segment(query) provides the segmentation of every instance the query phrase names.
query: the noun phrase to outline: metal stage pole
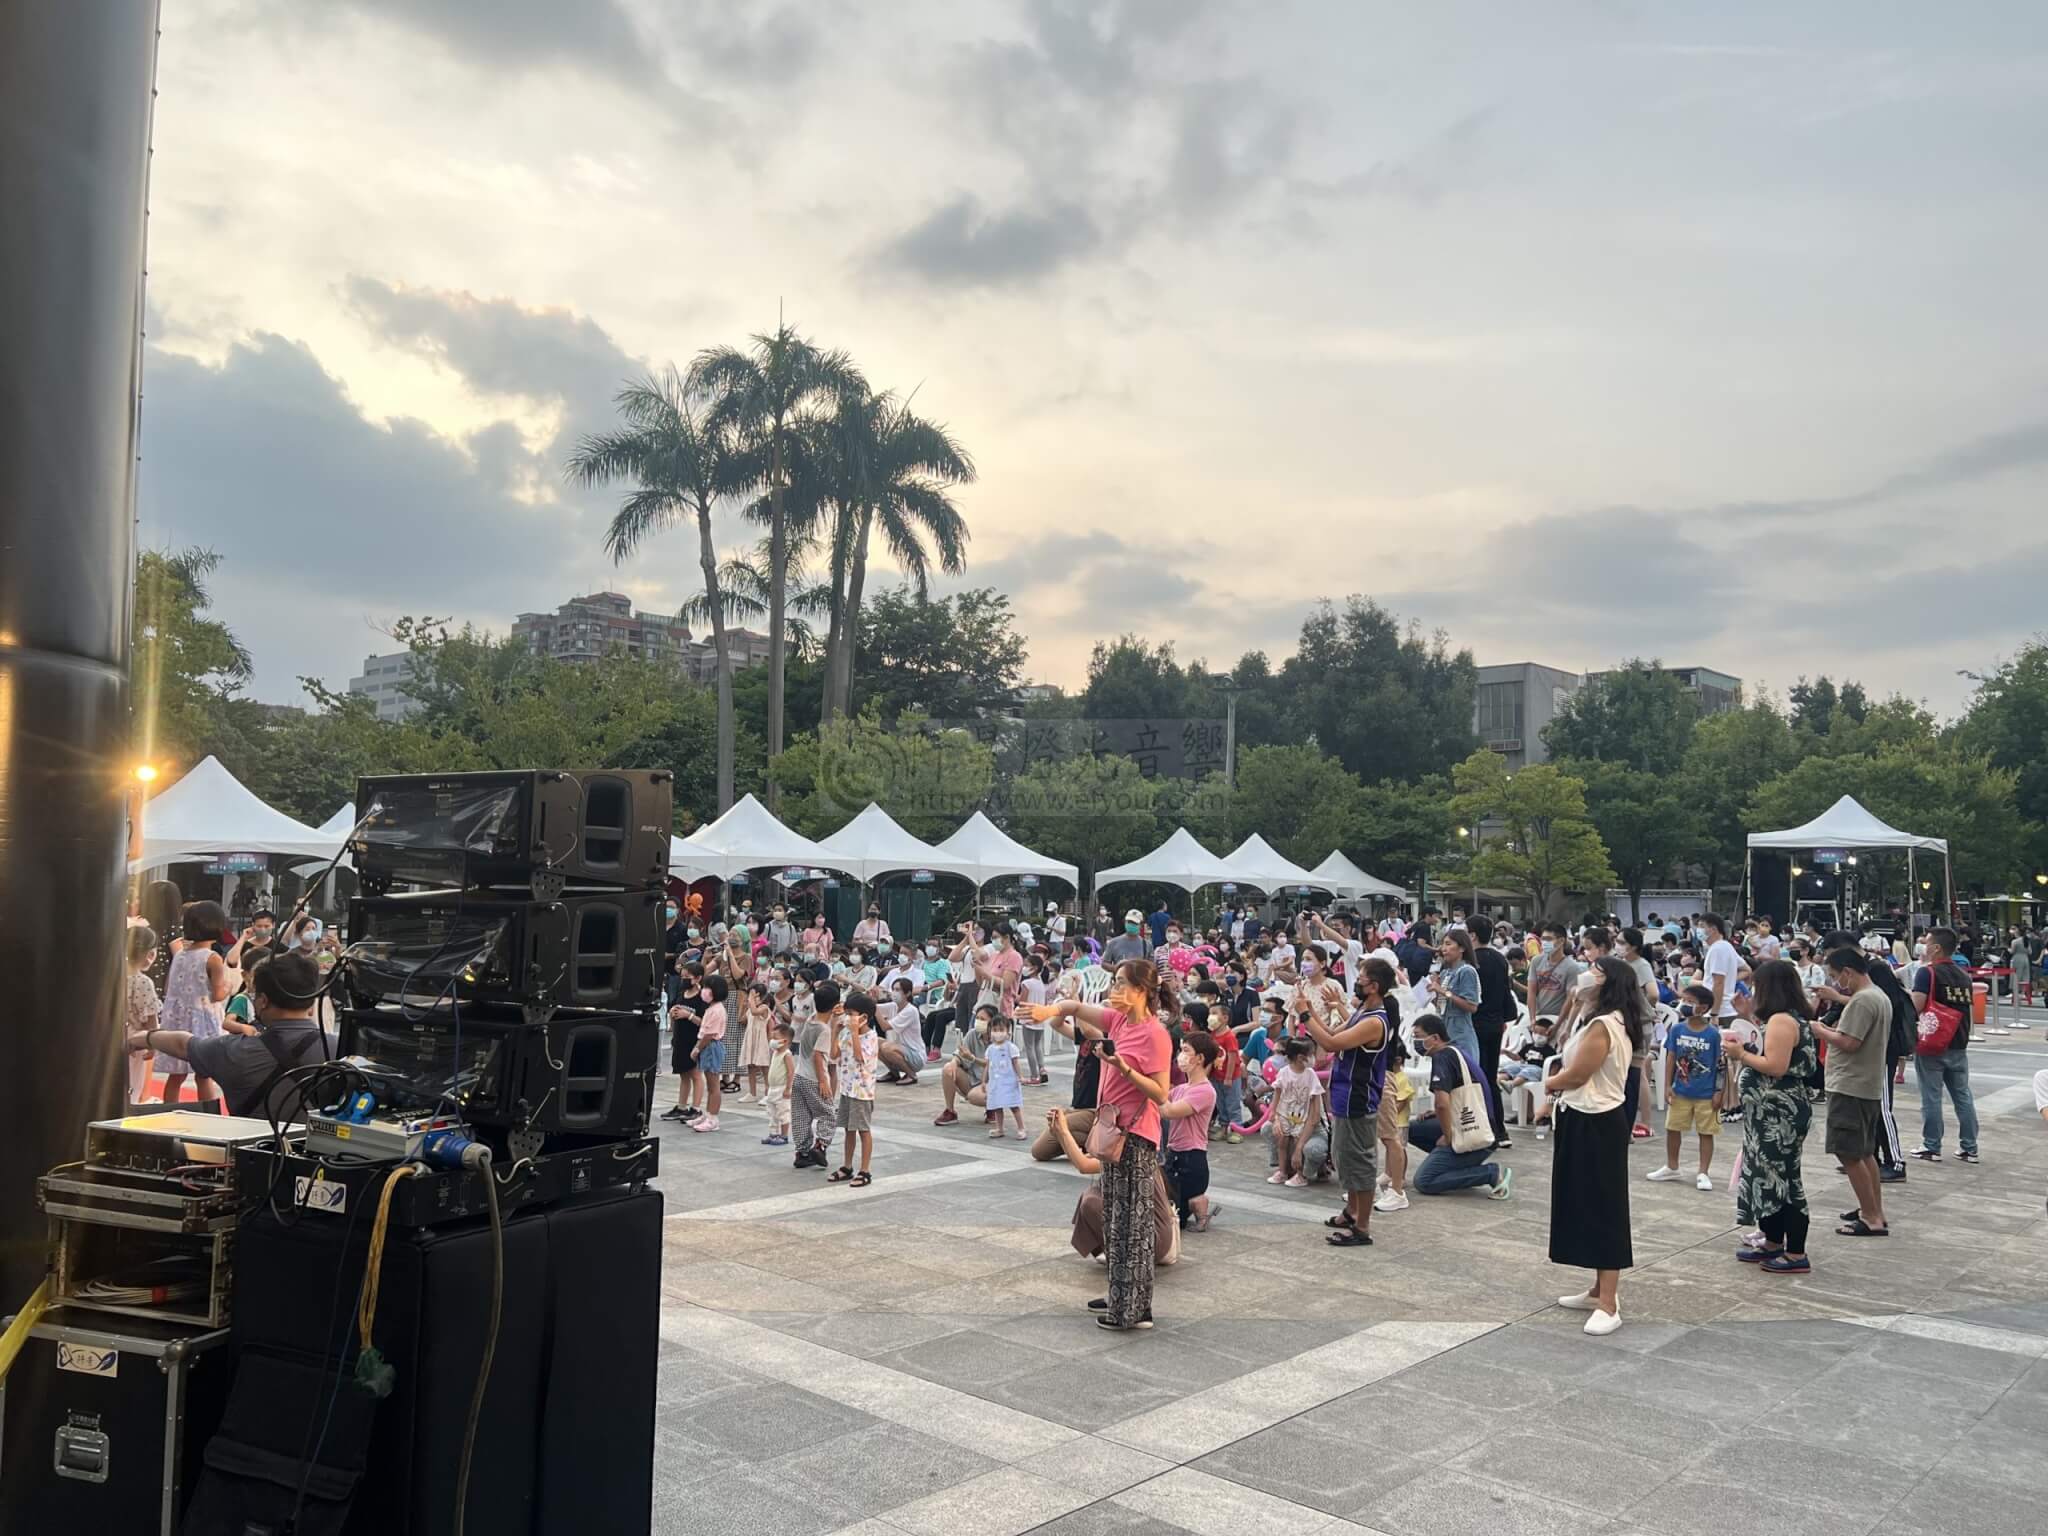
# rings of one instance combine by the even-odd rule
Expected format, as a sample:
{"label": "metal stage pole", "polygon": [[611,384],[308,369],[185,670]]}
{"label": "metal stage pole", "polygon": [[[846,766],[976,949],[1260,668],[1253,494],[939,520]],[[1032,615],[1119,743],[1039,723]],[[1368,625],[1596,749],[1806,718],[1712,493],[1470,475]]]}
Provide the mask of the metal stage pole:
{"label": "metal stage pole", "polygon": [[46,1225],[34,1202],[35,1174],[81,1153],[85,1121],[117,1111],[123,1066],[117,1033],[127,790],[128,680],[146,185],[158,16],[158,0],[96,0],[89,4],[0,4],[0,374],[0,976],[6,977],[12,1078],[21,1085],[0,1128],[9,1174],[0,1184],[0,1306],[10,1311],[25,1301],[44,1269]]}

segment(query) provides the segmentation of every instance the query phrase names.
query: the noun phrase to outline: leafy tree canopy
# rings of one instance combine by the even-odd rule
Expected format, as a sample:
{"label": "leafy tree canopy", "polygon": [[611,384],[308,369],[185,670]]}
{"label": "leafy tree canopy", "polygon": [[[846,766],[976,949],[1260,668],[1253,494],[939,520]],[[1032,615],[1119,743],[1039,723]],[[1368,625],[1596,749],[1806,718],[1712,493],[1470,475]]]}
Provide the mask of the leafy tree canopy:
{"label": "leafy tree canopy", "polygon": [[907,586],[870,596],[862,607],[855,679],[859,700],[878,704],[883,719],[893,721],[907,709],[919,709],[937,719],[958,719],[1012,707],[1027,653],[1024,638],[1018,633],[1008,597],[990,588],[976,588],[935,601],[920,596]]}
{"label": "leafy tree canopy", "polygon": [[1677,769],[1691,737],[1698,711],[1693,698],[1675,676],[1661,669],[1658,661],[1631,660],[1592,680],[1571,697],[1542,733],[1553,757],[1616,764],[1645,773],[1670,773]]}

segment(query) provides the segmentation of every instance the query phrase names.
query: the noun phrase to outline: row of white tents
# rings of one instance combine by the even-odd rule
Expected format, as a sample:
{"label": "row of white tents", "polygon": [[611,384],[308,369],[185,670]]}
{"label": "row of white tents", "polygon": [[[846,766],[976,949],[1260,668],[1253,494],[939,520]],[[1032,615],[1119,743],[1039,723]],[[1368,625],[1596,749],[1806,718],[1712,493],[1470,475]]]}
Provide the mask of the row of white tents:
{"label": "row of white tents", "polygon": [[[922,872],[958,876],[980,887],[993,880],[1021,876],[1057,879],[1079,888],[1077,867],[1037,853],[1013,839],[978,810],[950,837],[934,845],[915,837],[873,803],[827,838],[812,840],[784,825],[750,794],[714,822],[671,844],[670,873],[681,879],[725,879],[763,868],[831,872],[866,884],[889,875]],[[358,820],[356,808],[344,804],[321,827],[310,827],[263,802],[211,756],[147,802],[140,856],[131,863],[131,873],[235,851],[324,861],[335,857]],[[1270,893],[1305,886],[1343,897],[1403,897],[1400,887],[1371,877],[1335,851],[1313,871],[1288,861],[1255,833],[1229,856],[1214,855],[1182,828],[1145,857],[1097,874],[1096,887],[1128,882],[1174,885],[1189,891],[1221,883]]]}
{"label": "row of white tents", "polygon": [[[758,868],[834,872],[866,884],[888,875],[926,871],[966,878],[978,888],[995,879],[1022,876],[1058,879],[1078,887],[1077,867],[1039,854],[1012,839],[979,811],[945,841],[931,845],[909,833],[873,803],[830,836],[813,841],[785,826],[749,794],[716,821],[671,844],[671,873],[679,878],[727,880]],[[147,802],[140,856],[131,862],[131,873],[229,852],[330,860],[358,821],[355,809],[346,805],[315,829],[264,803],[211,756]],[[1126,882],[1173,886],[1192,892],[1216,884],[1272,893],[1304,888],[1346,898],[1404,899],[1401,887],[1371,876],[1335,850],[1312,870],[1288,860],[1255,833],[1228,855],[1213,854],[1182,827],[1144,857],[1097,873],[1097,889]],[[1846,796],[1822,816],[1797,828],[1749,835],[1749,848],[1783,850],[1823,848],[1895,850],[1940,857],[1951,906],[1954,900],[1946,841],[1899,832]]]}

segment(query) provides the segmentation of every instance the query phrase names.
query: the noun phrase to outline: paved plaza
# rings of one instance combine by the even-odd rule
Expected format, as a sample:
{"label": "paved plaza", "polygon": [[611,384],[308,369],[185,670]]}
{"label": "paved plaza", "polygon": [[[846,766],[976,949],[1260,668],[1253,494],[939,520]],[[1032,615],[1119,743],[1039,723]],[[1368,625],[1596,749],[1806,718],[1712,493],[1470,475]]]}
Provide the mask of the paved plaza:
{"label": "paved plaza", "polygon": [[[1523,1137],[1501,1158],[1516,1170],[1513,1199],[1413,1196],[1409,1211],[1375,1216],[1371,1250],[1329,1249],[1320,1224],[1337,1197],[1268,1186],[1264,1144],[1212,1148],[1217,1222],[1159,1275],[1152,1332],[1104,1333],[1083,1309],[1104,1279],[1068,1247],[1069,1219],[1085,1180],[1064,1164],[1034,1165],[1021,1142],[989,1140],[975,1110],[941,1130],[936,1072],[911,1089],[878,1087],[875,1183],[858,1191],[790,1170],[788,1149],[763,1148],[760,1110],[731,1109],[715,1135],[665,1126],[663,1185],[668,1202],[656,1463],[656,1530],[682,1536],[954,1536],[1177,1536],[1333,1536],[1362,1529],[1411,1536],[1542,1536],[1602,1532],[1710,1536],[1769,1526],[1817,1536],[2032,1536],[2040,1531],[2048,1412],[2048,1139],[2026,1085],[2048,1059],[2039,1010],[2034,1029],[1972,1046],[1984,1165],[1944,1162],[1885,1189],[1895,1235],[1882,1241],[1833,1236],[1831,1215],[1853,1203],[1815,1128],[1805,1163],[1815,1223],[1811,1277],[1769,1277],[1737,1262],[1729,1196],[1641,1178],[1661,1160],[1661,1137],[1631,1153],[1636,1269],[1623,1278],[1621,1331],[1594,1341],[1554,1299],[1583,1280],[1546,1262],[1550,1144]],[[1050,1088],[1028,1091],[1027,1123],[1067,1096],[1066,1055]],[[1910,1072],[1898,1106],[1911,1145],[1920,1123]],[[1727,1135],[1715,1159],[1724,1186],[1740,1136]]]}

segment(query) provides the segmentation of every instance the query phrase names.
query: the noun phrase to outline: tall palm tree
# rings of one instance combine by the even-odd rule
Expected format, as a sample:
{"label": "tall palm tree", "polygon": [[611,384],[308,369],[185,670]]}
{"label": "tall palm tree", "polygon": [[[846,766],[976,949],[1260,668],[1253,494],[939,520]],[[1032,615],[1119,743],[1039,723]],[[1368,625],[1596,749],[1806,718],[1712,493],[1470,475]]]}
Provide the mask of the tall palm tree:
{"label": "tall palm tree", "polygon": [[968,530],[949,493],[952,487],[973,482],[976,472],[970,457],[945,429],[911,412],[909,401],[865,390],[839,396],[834,435],[840,444],[841,468],[850,478],[851,517],[835,527],[832,552],[833,574],[844,571],[844,596],[836,617],[837,643],[829,653],[826,692],[833,713],[850,713],[853,665],[871,538],[878,527],[893,560],[924,597],[935,555],[940,570],[955,575],[963,569]]}
{"label": "tall palm tree", "polygon": [[[789,586],[786,623],[790,648],[799,660],[812,660],[821,650],[821,640],[807,619],[827,612],[830,599],[828,589],[810,573],[811,539],[801,530],[792,528],[788,558]],[[719,595],[727,622],[763,620],[767,614],[770,588],[768,542],[765,538],[751,551],[730,551],[719,566]],[[711,607],[708,592],[691,598],[682,606],[681,615],[688,622],[710,622]]]}
{"label": "tall palm tree", "polygon": [[[740,447],[746,476],[752,485],[766,487],[770,510],[769,677],[766,751],[771,764],[783,748],[787,635],[785,625],[789,531],[785,504],[792,435],[840,392],[862,386],[861,374],[844,352],[820,350],[783,321],[774,332],[752,336],[750,348],[718,347],[701,352],[691,366],[690,381],[710,396],[713,425],[732,434]],[[766,786],[771,810],[775,804],[777,787],[771,775]]]}
{"label": "tall palm tree", "polygon": [[714,508],[743,484],[744,471],[730,436],[709,421],[704,400],[685,377],[672,368],[628,385],[615,397],[622,428],[582,438],[566,463],[565,474],[589,488],[621,481],[634,483],[608,526],[604,544],[616,563],[622,563],[649,536],[694,515],[704,591],[703,612],[712,626],[717,692],[717,795],[721,814],[734,800],[736,731],[731,666],[725,631],[728,604],[721,591],[721,575],[714,548],[711,521]]}

